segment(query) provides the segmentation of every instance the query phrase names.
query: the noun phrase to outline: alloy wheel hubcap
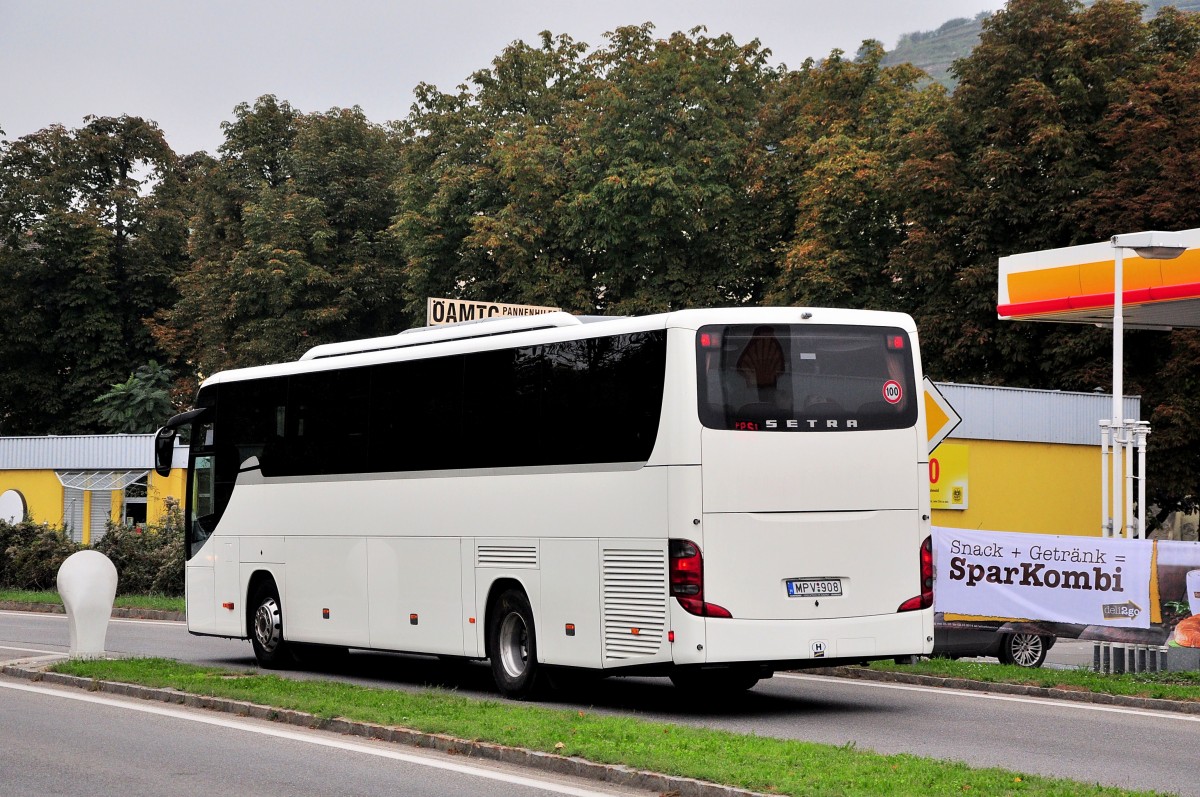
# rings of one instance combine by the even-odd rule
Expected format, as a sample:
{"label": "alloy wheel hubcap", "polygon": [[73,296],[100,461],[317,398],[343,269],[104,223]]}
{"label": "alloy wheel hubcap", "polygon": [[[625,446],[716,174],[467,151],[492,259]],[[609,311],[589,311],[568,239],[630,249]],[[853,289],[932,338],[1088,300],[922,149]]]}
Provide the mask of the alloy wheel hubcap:
{"label": "alloy wheel hubcap", "polygon": [[528,652],[527,648],[528,632],[523,618],[517,612],[512,612],[505,617],[501,624],[499,636],[499,656],[505,672],[512,678],[518,678],[524,673],[527,666]]}
{"label": "alloy wheel hubcap", "polygon": [[256,640],[261,648],[268,653],[273,652],[280,642],[280,613],[277,603],[272,599],[266,599],[258,608],[255,615],[254,627]]}

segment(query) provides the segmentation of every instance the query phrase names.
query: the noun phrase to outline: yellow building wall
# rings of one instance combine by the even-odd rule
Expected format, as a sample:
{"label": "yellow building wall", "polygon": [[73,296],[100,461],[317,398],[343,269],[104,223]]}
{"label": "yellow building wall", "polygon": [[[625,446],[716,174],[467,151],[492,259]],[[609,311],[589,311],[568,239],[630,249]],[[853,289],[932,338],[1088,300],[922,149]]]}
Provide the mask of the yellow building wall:
{"label": "yellow building wall", "polygon": [[166,477],[159,476],[156,472],[151,471],[147,491],[147,524],[153,525],[160,524],[165,520],[167,507],[166,500],[169,496],[174,498],[182,509],[186,490],[186,469],[175,469]]}
{"label": "yellow building wall", "polygon": [[968,449],[968,510],[933,509],[933,523],[943,527],[1083,536],[1100,536],[1101,514],[1100,446],[949,439],[947,443],[966,445]]}
{"label": "yellow building wall", "polygon": [[[60,526],[64,523],[64,489],[53,470],[0,470],[0,495],[9,489],[18,491],[23,497],[28,511],[34,522]],[[147,524],[159,524],[166,518],[166,497],[174,497],[182,507],[186,484],[186,469],[175,469],[165,478],[151,471],[147,494]],[[84,492],[84,527],[80,532],[86,544],[101,530],[91,529],[89,521],[92,493]],[[123,491],[113,491],[110,518],[116,524],[123,516]]]}
{"label": "yellow building wall", "polygon": [[9,489],[18,491],[24,498],[27,510],[34,522],[61,526],[64,520],[64,493],[62,485],[53,471],[45,470],[0,470],[0,495]]}

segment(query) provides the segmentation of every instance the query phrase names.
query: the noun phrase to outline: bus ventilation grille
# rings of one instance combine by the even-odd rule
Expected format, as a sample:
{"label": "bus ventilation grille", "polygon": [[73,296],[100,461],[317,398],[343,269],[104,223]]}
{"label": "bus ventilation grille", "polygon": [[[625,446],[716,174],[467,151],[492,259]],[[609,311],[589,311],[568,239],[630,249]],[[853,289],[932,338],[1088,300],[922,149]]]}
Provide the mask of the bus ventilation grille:
{"label": "bus ventilation grille", "polygon": [[659,652],[663,644],[667,614],[667,565],[665,552],[657,550],[603,549],[603,600],[604,654],[606,660],[620,660],[651,656]]}
{"label": "bus ventilation grille", "polygon": [[487,545],[479,544],[477,548],[477,567],[506,568],[538,568],[537,547],[532,545]]}

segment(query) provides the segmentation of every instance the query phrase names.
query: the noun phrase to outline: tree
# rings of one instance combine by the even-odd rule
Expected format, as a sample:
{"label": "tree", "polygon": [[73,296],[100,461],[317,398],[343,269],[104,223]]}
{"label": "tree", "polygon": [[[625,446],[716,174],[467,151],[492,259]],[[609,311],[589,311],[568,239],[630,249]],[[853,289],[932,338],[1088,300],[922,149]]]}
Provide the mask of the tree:
{"label": "tree", "polygon": [[589,56],[586,66],[595,77],[585,84],[574,129],[573,146],[564,153],[570,187],[563,204],[563,229],[581,267],[593,277],[596,309],[617,313],[649,312],[686,307],[751,303],[762,298],[772,243],[760,222],[770,217],[754,182],[755,133],[764,96],[782,73],[766,65],[769,54],[757,40],[739,46],[729,34],[710,38],[699,28],[660,39],[650,24],[616,29],[607,46]]}
{"label": "tree", "polygon": [[406,260],[406,298],[411,323],[424,324],[425,298],[433,295],[550,304],[585,312],[593,307],[591,275],[580,266],[558,226],[567,178],[562,151],[571,134],[571,119],[586,75],[580,59],[587,46],[543,31],[539,47],[516,41],[494,59],[490,68],[477,71],[451,95],[426,84],[419,86],[412,115],[400,125],[402,161],[396,186],[400,207],[391,230]]}
{"label": "tree", "polygon": [[175,169],[177,161],[156,125],[136,117],[89,117],[78,131],[55,126],[0,145],[0,279],[6,287],[0,294],[0,428],[8,435],[91,431],[98,427],[97,390],[158,353],[142,321],[156,308],[173,302],[172,278],[183,262],[186,229]]}
{"label": "tree", "polygon": [[416,318],[426,296],[437,294],[555,304],[579,312],[637,312],[705,304],[737,304],[759,299],[770,254],[758,220],[767,216],[748,169],[761,98],[779,74],[766,66],[767,53],[755,42],[740,47],[728,36],[709,38],[699,29],[658,40],[646,25],[617,29],[606,46],[583,58],[584,45],[543,32],[539,49],[517,42],[452,95],[423,85],[414,113],[404,126],[404,164],[398,185],[402,208],[392,228],[408,260],[408,294],[412,317]]}
{"label": "tree", "polygon": [[189,360],[202,376],[224,368],[292,359],[311,346],[330,341],[387,334],[401,329],[401,291],[402,263],[386,230],[397,208],[392,186],[396,173],[396,150],[392,134],[368,122],[360,109],[335,109],[323,114],[301,114],[272,97],[262,97],[253,108],[239,104],[235,121],[227,124],[220,158],[197,164],[191,267],[179,278],[180,302],[157,313],[153,334],[164,348]]}
{"label": "tree", "polygon": [[124,382],[111,385],[108,391],[94,400],[100,407],[100,421],[110,433],[143,433],[154,432],[172,413],[173,407],[170,392],[172,373],[152,360],[148,364],[141,366]]}
{"label": "tree", "polygon": [[[979,47],[953,67],[960,81],[945,114],[911,134],[908,157],[898,173],[910,199],[906,238],[892,253],[889,265],[917,299],[912,306],[922,334],[926,370],[937,379],[1090,391],[1111,382],[1110,333],[1077,325],[999,322],[995,315],[996,261],[1002,255],[1103,240],[1116,233],[1157,226],[1195,226],[1196,211],[1166,183],[1168,179],[1186,181],[1196,167],[1190,151],[1196,125],[1189,115],[1196,87],[1192,63],[1200,37],[1194,22],[1170,10],[1144,24],[1138,3],[1102,0],[1088,7],[1069,0],[1015,0],[984,23]],[[1141,394],[1157,432],[1148,481],[1152,502],[1164,510],[1191,505],[1200,473],[1193,419],[1200,416],[1190,376],[1198,366],[1195,332],[1130,334],[1126,340],[1126,387]]]}
{"label": "tree", "polygon": [[878,42],[867,41],[852,62],[836,51],[818,65],[810,59],[800,71],[789,74],[774,99],[778,141],[764,179],[779,187],[771,201],[791,211],[789,229],[782,230],[781,261],[767,298],[777,303],[898,309],[912,309],[914,299],[902,275],[890,269],[889,256],[906,239],[911,195],[899,185],[899,171],[910,153],[906,138],[914,128],[930,123],[945,111],[946,99],[940,87],[916,89],[922,73],[908,65],[881,67],[884,51]]}

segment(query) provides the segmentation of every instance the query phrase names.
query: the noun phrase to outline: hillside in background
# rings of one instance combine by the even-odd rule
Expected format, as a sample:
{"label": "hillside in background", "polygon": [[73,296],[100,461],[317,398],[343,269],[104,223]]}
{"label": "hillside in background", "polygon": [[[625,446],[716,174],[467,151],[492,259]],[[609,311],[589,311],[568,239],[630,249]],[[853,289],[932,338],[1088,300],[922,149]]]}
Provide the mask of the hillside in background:
{"label": "hillside in background", "polygon": [[[929,74],[932,80],[952,89],[956,83],[949,70],[954,60],[967,56],[977,43],[983,21],[990,16],[990,12],[982,12],[973,19],[961,18],[951,19],[933,31],[908,33],[901,36],[894,50],[888,52],[883,61],[884,66],[910,62]],[[1144,18],[1153,17],[1161,7],[1173,6],[1183,11],[1200,12],[1200,0],[1145,0]],[[1085,5],[1091,5],[1091,0],[1085,0]]]}

